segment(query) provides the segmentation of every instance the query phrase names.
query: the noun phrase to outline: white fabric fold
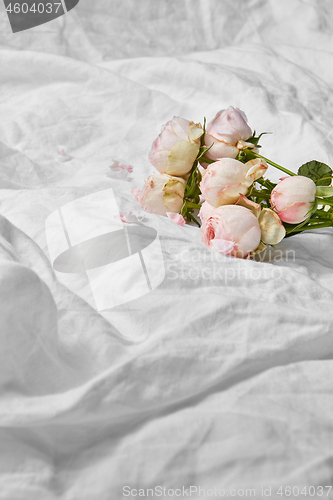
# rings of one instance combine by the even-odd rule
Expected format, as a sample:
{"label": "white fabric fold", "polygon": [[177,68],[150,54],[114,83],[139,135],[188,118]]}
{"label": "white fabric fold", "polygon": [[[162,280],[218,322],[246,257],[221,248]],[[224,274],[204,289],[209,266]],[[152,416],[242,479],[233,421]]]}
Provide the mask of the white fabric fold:
{"label": "white fabric fold", "polygon": [[[262,153],[294,171],[307,160],[332,161],[331,111],[333,74],[329,61],[333,37],[332,27],[326,22],[332,9],[329,1],[250,2],[246,9],[241,1],[228,2],[129,0],[120,2],[82,0],[74,10],[50,24],[14,35],[9,32],[5,10],[0,7],[0,184],[0,500],[54,500],[106,500],[125,497],[123,488],[191,487],[230,489],[254,488],[259,499],[262,487],[271,488],[274,499],[280,486],[308,487],[302,498],[310,498],[309,486],[329,485],[332,479],[332,281],[333,269],[331,228],[291,237],[253,261],[230,259],[204,248],[196,226],[178,226],[167,218],[147,213],[141,224],[158,232],[165,270],[165,280],[148,294],[100,312],[75,291],[76,272],[65,278],[54,269],[45,229],[46,218],[70,202],[111,188],[121,214],[141,210],[132,193],[153,170],[146,157],[163,124],[178,115],[195,122],[212,119],[218,110],[232,105],[245,111],[252,129],[273,133],[261,138]],[[109,168],[113,160],[133,167],[133,172],[116,172]],[[135,271],[128,265],[123,276],[130,284],[135,282]],[[276,182],[283,174],[270,167],[266,176]]]}

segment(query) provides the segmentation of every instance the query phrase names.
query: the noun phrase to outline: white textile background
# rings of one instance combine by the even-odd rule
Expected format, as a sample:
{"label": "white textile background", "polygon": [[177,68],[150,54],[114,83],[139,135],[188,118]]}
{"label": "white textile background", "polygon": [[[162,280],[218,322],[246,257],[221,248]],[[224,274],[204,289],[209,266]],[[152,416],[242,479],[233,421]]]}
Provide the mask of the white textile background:
{"label": "white textile background", "polygon": [[[82,0],[74,10],[49,24],[13,35],[1,1],[0,14],[0,500],[110,500],[123,498],[123,487],[140,488],[195,486],[208,489],[254,488],[259,499],[262,487],[272,487],[272,498],[279,499],[279,486],[333,486],[333,351],[332,312],[333,234],[331,228],[289,238],[278,246],[283,258],[254,262],[222,258],[202,246],[197,227],[178,227],[165,218],[148,213],[143,223],[158,230],[167,277],[152,293],[100,313],[63,283],[50,264],[44,222],[53,211],[78,198],[112,188],[121,212],[139,209],[131,193],[153,170],[146,156],[162,125],[176,114],[194,121],[210,120],[218,110],[233,105],[245,111],[252,129],[273,132],[261,139],[265,154],[293,171],[312,158],[333,165],[333,3],[329,0],[100,0],[96,2]],[[109,169],[112,159],[133,167],[133,173],[121,176]],[[281,175],[271,167],[269,177],[276,181]],[[59,152],[59,146],[66,146],[67,162]],[[302,498],[312,498],[308,489]]]}

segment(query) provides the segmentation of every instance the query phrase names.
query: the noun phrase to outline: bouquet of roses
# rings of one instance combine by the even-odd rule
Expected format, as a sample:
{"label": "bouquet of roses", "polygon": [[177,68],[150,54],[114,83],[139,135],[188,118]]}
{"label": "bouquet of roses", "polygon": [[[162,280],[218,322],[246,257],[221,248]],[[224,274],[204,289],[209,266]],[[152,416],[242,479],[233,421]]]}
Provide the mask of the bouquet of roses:
{"label": "bouquet of roses", "polygon": [[[176,116],[165,125],[153,144],[149,157],[150,162],[159,172],[148,177],[142,190],[132,190],[137,200],[144,209],[168,217],[180,226],[194,221],[201,229],[202,242],[213,250],[229,256],[244,258],[250,258],[265,249],[267,245],[276,245],[284,238],[311,229],[333,226],[333,204],[332,169],[326,164],[313,160],[301,166],[296,174],[261,155],[259,141],[264,132],[258,136],[249,127],[245,114],[236,107],[219,111],[213,120],[202,126]],[[269,164],[287,174],[276,184],[264,178]],[[201,224],[195,214],[198,209]]]}

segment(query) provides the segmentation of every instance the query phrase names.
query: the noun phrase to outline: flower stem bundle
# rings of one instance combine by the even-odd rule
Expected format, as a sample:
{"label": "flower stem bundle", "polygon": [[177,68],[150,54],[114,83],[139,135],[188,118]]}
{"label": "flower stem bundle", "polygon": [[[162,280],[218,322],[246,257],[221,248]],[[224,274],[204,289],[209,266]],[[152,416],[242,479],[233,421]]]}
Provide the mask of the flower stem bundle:
{"label": "flower stem bundle", "polygon": [[[136,199],[144,209],[168,217],[177,224],[194,223],[200,227],[203,244],[213,250],[231,257],[250,258],[265,249],[267,245],[275,246],[283,239],[307,230],[333,227],[333,204],[332,169],[326,164],[313,160],[299,167],[297,174],[280,165],[259,153],[261,148],[259,141],[265,133],[256,136],[247,123],[246,114],[237,108],[230,107],[219,111],[206,127],[206,118],[203,124],[191,122],[183,118],[175,117],[164,126],[160,134],[154,142],[148,159],[159,172],[148,177],[142,190],[133,189]],[[269,165],[283,172],[284,177],[276,184],[265,178]]]}

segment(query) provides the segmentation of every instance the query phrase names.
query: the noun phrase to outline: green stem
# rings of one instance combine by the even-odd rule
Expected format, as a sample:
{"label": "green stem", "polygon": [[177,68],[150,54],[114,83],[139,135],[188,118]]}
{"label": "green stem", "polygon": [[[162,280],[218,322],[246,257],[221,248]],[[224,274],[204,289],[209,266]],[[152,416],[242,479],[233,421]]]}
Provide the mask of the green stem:
{"label": "green stem", "polygon": [[203,157],[200,158],[200,162],[206,163],[210,164],[215,162],[216,161],[207,158],[203,156]]}
{"label": "green stem", "polygon": [[255,181],[265,187],[271,192],[276,185],[276,184],[271,182],[269,179],[265,179],[262,177],[258,179]]}
{"label": "green stem", "polygon": [[319,206],[320,205],[326,206],[325,205],[333,206],[333,201],[329,201],[325,199],[321,199],[317,198]]}
{"label": "green stem", "polygon": [[287,234],[294,232],[301,232],[307,230],[318,229],[328,227],[332,227],[333,225],[333,223],[332,222],[324,221],[326,222],[321,222],[316,224],[312,224],[307,226],[304,226],[300,228],[288,229],[286,231]]}
{"label": "green stem", "polygon": [[[308,225],[316,225],[318,220],[318,218],[313,218],[315,219],[310,219],[307,224]],[[327,223],[331,225],[332,225],[332,222],[327,220],[328,219],[324,219],[323,222]]]}
{"label": "green stem", "polygon": [[195,217],[189,212],[187,215],[189,219],[194,221],[200,228],[201,226],[201,225]]}
{"label": "green stem", "polygon": [[206,126],[206,117],[204,117],[203,126],[203,133],[201,137],[201,147],[205,146],[204,145],[205,140]]}
{"label": "green stem", "polygon": [[256,180],[256,182],[264,186],[265,186],[265,180],[262,178],[260,178]]}
{"label": "green stem", "polygon": [[260,191],[258,191],[254,189],[252,189],[251,194],[251,196],[254,196],[260,198],[266,199],[270,199],[270,194],[267,194]]}
{"label": "green stem", "polygon": [[333,215],[332,212],[329,212],[321,209],[317,209],[316,212],[319,216],[324,217],[324,218],[332,220]]}
{"label": "green stem", "polygon": [[266,162],[278,169],[291,176],[293,176],[298,175],[283,167],[280,165],[279,165],[265,157],[259,154],[252,151],[251,152],[255,157],[264,159]]}
{"label": "green stem", "polygon": [[199,209],[201,208],[201,205],[199,204],[194,203],[185,199],[186,204],[188,208],[192,208]]}
{"label": "green stem", "polygon": [[[321,222],[319,223],[324,222],[329,222],[328,218],[322,217],[318,217],[314,219],[313,220],[312,218],[313,222],[317,223]],[[331,225],[333,225],[332,222],[331,220]]]}

